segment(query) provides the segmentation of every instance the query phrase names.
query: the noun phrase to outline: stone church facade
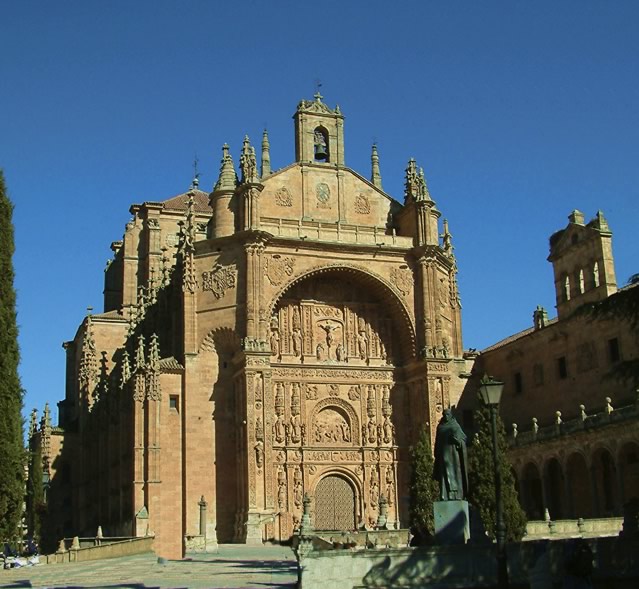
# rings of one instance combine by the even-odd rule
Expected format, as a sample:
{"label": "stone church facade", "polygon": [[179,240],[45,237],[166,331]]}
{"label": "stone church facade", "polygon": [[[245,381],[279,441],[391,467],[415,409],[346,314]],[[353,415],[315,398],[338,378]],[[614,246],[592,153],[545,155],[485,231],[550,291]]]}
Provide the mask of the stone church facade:
{"label": "stone church facade", "polygon": [[300,102],[294,115],[295,162],[272,172],[268,136],[262,138],[259,168],[255,149],[245,137],[240,156],[238,177],[228,146],[224,145],[219,179],[210,193],[199,190],[197,178],[189,191],[167,200],[133,204],[123,239],[112,244],[113,257],[105,273],[104,312],[87,315],[73,340],[66,343],[67,384],[58,427],[48,426],[46,465],[54,535],[93,533],[99,524],[109,534],[155,535],[159,554],[180,558],[185,546],[289,539],[300,522],[304,494],[312,499],[312,524],[318,529],[350,529],[375,526],[382,496],[388,504],[388,526],[408,526],[409,447],[424,426],[433,434],[443,408],[456,404],[466,383],[456,265],[450,234],[414,160],[408,161],[404,195],[398,201],[383,191],[377,149],[373,147],[369,180],[345,165],[344,115],[317,96]]}

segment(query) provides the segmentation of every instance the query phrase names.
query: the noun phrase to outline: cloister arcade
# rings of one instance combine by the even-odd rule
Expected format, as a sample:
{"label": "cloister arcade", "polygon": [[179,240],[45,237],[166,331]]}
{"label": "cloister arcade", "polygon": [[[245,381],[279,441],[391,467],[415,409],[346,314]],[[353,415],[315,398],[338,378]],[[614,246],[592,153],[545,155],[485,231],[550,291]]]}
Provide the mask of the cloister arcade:
{"label": "cloister arcade", "polygon": [[623,516],[623,505],[633,498],[639,498],[639,445],[638,424],[634,422],[621,427],[615,426],[537,442],[511,448],[510,455],[516,477],[521,503],[530,520],[544,519],[547,510],[551,520],[586,518],[597,518]]}

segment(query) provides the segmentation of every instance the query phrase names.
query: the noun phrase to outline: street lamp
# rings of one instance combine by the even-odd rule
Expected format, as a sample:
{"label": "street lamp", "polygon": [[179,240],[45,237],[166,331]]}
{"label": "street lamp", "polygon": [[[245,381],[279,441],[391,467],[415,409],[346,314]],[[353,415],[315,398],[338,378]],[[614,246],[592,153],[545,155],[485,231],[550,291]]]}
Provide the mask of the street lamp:
{"label": "street lamp", "polygon": [[503,513],[502,486],[498,457],[497,430],[497,411],[505,384],[495,380],[491,377],[485,375],[480,382],[479,395],[483,403],[490,408],[491,416],[495,488],[496,510],[496,525],[498,589],[508,589],[509,585],[505,539],[506,532]]}

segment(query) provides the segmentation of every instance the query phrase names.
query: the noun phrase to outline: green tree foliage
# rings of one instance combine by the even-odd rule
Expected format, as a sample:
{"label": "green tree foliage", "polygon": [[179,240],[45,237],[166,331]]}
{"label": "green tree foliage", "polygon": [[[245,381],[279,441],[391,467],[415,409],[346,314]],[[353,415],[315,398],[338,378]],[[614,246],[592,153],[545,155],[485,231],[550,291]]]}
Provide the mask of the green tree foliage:
{"label": "green tree foliage", "polygon": [[42,456],[39,446],[34,444],[35,448],[31,449],[29,456],[29,469],[27,485],[26,508],[26,519],[28,534],[37,541],[41,543],[41,519],[42,513],[46,508],[44,497],[43,479]]}
{"label": "green tree foliage", "polygon": [[7,195],[2,171],[0,171],[0,539],[14,539],[18,536],[24,496],[23,450],[22,390],[18,374],[19,352],[17,338],[18,332],[16,318],[16,299],[14,287],[14,275],[12,259],[14,251],[13,229],[12,220],[13,206]]}
{"label": "green tree foliage", "polygon": [[439,485],[433,478],[433,468],[434,462],[431,447],[429,431],[425,427],[421,432],[418,442],[411,450],[412,467],[410,489],[410,516],[411,524],[423,538],[434,534],[433,502],[439,499]]}
{"label": "green tree foliage", "polygon": [[[485,528],[491,537],[495,539],[496,517],[496,509],[492,436],[490,408],[483,406],[475,412],[474,420],[477,434],[468,447],[469,502],[478,509]],[[506,435],[502,420],[497,415],[497,433],[498,459],[502,484],[502,495],[507,541],[518,541],[524,536],[526,525],[526,516],[519,502],[515,486],[515,481],[507,455],[507,447]]]}

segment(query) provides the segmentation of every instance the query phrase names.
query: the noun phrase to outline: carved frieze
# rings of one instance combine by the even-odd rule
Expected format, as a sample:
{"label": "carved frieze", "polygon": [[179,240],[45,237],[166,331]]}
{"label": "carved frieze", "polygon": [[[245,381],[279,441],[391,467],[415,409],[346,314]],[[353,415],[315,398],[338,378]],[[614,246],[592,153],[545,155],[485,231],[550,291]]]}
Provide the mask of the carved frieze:
{"label": "carved frieze", "polygon": [[216,264],[211,271],[202,273],[202,289],[205,291],[211,291],[217,299],[221,298],[227,290],[235,288],[237,271],[234,264],[226,266]]}

